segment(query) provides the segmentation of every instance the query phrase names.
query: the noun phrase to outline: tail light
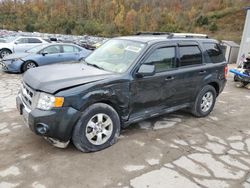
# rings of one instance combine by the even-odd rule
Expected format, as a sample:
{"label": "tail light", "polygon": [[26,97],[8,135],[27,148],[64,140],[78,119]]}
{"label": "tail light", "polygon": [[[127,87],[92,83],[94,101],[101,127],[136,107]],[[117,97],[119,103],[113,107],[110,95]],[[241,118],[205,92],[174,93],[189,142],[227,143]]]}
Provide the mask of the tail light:
{"label": "tail light", "polygon": [[228,70],[228,66],[226,65],[225,64],[224,71],[224,78],[227,79]]}

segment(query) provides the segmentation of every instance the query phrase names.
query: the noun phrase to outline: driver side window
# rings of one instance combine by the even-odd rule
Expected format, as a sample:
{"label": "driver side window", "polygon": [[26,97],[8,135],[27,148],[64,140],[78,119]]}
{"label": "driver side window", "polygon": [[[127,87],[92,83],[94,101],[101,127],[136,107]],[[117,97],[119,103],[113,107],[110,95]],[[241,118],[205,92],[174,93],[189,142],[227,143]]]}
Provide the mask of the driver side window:
{"label": "driver side window", "polygon": [[175,47],[163,47],[157,49],[153,52],[151,54],[144,63],[145,64],[151,65],[155,65],[155,69],[156,73],[159,72],[161,72],[169,70],[173,68],[175,68],[176,57],[175,52]]}
{"label": "driver side window", "polygon": [[60,46],[56,45],[52,46],[50,46],[44,49],[42,52],[43,53],[51,54],[60,53]]}
{"label": "driver side window", "polygon": [[19,44],[23,44],[28,43],[28,38],[21,38],[17,40],[16,43]]}

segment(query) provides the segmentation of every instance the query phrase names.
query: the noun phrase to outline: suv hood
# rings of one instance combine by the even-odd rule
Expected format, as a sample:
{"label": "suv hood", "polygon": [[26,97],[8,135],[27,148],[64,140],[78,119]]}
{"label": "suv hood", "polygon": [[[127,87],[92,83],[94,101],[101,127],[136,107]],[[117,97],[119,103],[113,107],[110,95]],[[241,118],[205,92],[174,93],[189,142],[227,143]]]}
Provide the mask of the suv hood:
{"label": "suv hood", "polygon": [[74,63],[72,64],[58,64],[47,66],[40,67],[31,69],[26,72],[23,77],[23,81],[27,84],[32,88],[36,90],[42,91],[53,94],[59,90],[72,87],[81,85],[105,79],[115,75],[115,73],[108,72],[97,68],[86,65],[82,63]]}

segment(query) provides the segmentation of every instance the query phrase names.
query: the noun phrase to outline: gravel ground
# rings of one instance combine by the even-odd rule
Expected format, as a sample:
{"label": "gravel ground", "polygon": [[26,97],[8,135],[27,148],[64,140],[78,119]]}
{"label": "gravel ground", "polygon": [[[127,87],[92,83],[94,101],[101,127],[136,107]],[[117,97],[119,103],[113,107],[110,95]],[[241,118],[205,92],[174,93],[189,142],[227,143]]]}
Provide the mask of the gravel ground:
{"label": "gravel ground", "polygon": [[250,187],[250,91],[243,88],[236,88],[230,74],[227,85],[224,91],[217,100],[214,111],[207,118],[196,118],[187,113],[178,112],[155,118],[132,125],[128,129],[123,130],[118,143],[107,149],[94,153],[82,153],[76,150],[72,144],[66,149],[59,149],[52,146],[42,138],[33,134],[24,124],[22,119],[15,107],[15,99],[20,83],[21,75],[0,72],[0,188],[19,187],[47,188],[52,187],[92,187],[96,188],[103,187],[138,188],[179,187],[183,188],[208,187],[214,188],[229,187]]}

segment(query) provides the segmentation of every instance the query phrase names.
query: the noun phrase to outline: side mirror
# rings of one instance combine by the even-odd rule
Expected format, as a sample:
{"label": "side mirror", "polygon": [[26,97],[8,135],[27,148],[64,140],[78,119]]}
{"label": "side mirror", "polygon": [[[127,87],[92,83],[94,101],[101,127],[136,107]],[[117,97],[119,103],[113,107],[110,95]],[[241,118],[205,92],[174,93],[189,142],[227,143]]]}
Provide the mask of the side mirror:
{"label": "side mirror", "polygon": [[144,77],[145,76],[153,76],[155,73],[155,65],[150,65],[142,64],[139,69],[137,73],[136,74],[137,77],[140,78]]}
{"label": "side mirror", "polygon": [[41,54],[44,56],[49,53],[45,52],[42,52]]}
{"label": "side mirror", "polygon": [[14,42],[15,45],[19,44],[17,43],[19,42]]}

